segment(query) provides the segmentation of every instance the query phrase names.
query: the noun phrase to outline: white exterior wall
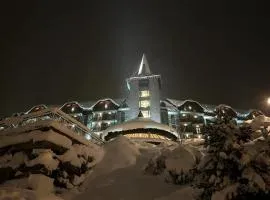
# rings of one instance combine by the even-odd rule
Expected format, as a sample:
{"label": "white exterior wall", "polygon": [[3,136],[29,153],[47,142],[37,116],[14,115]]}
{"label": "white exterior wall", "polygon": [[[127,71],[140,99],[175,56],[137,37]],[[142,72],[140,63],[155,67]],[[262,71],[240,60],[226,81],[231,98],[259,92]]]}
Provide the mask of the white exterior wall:
{"label": "white exterior wall", "polygon": [[[150,110],[150,115],[152,120],[160,123],[160,86],[159,82],[160,80],[160,76],[149,76],[148,81],[149,79],[149,85],[148,89],[150,94],[150,105],[149,112]],[[127,103],[130,109],[127,115],[126,120],[137,118],[139,111],[139,99],[140,101],[139,92],[139,82],[140,78],[138,77],[135,79],[130,79],[126,80],[129,82],[130,89],[128,94]],[[145,76],[144,78],[141,79],[145,79]]]}

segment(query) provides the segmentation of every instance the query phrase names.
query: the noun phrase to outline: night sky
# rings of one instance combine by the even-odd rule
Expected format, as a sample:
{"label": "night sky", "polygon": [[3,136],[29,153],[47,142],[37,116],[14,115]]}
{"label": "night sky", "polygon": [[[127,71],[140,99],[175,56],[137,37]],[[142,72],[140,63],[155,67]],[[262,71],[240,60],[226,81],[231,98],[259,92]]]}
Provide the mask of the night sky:
{"label": "night sky", "polygon": [[0,56],[1,77],[0,82],[1,95],[0,102],[0,115],[9,115],[15,112],[25,111],[38,104],[62,104],[70,100],[89,101],[105,97],[115,98],[124,97],[126,88],[125,79],[129,76],[138,68],[142,54],[146,54],[152,72],[162,76],[162,90],[163,96],[177,99],[193,99],[203,103],[212,104],[227,104],[239,109],[258,108],[266,110],[265,106],[265,99],[270,93],[270,59],[269,55],[270,39],[269,20],[266,5],[260,4],[256,1],[250,4],[245,1],[205,1],[201,0],[171,1],[119,1],[67,1],[34,0],[36,1],[10,1],[9,5],[1,5]]}

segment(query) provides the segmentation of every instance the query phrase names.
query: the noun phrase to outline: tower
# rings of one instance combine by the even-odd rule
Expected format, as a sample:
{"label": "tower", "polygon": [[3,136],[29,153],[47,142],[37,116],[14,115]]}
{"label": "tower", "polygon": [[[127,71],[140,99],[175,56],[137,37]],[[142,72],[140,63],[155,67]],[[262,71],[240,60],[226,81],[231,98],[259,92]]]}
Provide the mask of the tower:
{"label": "tower", "polygon": [[147,61],[145,54],[144,53],[139,67],[135,74],[126,80],[128,89],[128,94],[127,103],[130,109],[127,118],[129,119],[133,119],[137,117],[140,110],[144,118],[149,118],[157,122],[160,122],[160,97],[161,83],[161,79],[160,75],[156,75],[152,74]]}

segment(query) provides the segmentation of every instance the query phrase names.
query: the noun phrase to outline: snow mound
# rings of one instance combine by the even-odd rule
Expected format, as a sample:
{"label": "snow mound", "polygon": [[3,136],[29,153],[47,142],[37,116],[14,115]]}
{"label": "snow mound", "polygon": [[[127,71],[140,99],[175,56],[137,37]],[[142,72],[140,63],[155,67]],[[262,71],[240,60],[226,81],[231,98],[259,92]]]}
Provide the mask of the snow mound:
{"label": "snow mound", "polygon": [[10,154],[4,154],[4,155],[0,157],[0,168],[11,167],[12,169],[16,169],[17,168],[22,164],[23,164],[28,160],[27,155],[23,152],[19,152],[15,153],[13,156]]}
{"label": "snow mound", "polygon": [[71,148],[62,155],[60,155],[59,154],[58,159],[62,161],[63,163],[68,162],[72,165],[76,167],[79,167],[80,168],[82,164],[82,162],[79,158],[77,153],[76,152],[74,148]]}
{"label": "snow mound", "polygon": [[195,167],[198,162],[196,156],[192,151],[192,148],[181,145],[178,146],[178,147],[172,150],[167,149],[163,149],[159,155],[149,160],[145,168],[144,167],[144,171],[146,174],[155,175],[161,175],[165,178],[165,182],[182,185],[190,183],[194,178],[194,174],[193,171]]}
{"label": "snow mound", "polygon": [[31,174],[28,178],[28,187],[35,191],[36,193],[39,197],[43,197],[48,195],[52,193],[54,190],[53,179],[48,177],[41,174]]}
{"label": "snow mound", "polygon": [[17,199],[18,200],[37,200],[37,198],[34,192],[29,190],[15,188],[9,187],[4,187],[0,188],[0,200],[4,200],[8,199],[13,200]]}
{"label": "snow mound", "polygon": [[32,151],[40,153],[39,154],[38,157],[27,162],[26,161],[26,166],[32,167],[33,166],[40,164],[44,165],[49,171],[51,171],[57,169],[59,162],[58,160],[54,159],[55,154],[50,150],[49,149],[39,150],[35,150],[35,149]]}
{"label": "snow mound", "polygon": [[68,162],[72,165],[80,168],[86,161],[91,160],[91,165],[87,166],[90,167],[92,167],[98,163],[99,162],[100,162],[104,155],[104,152],[102,148],[97,146],[98,145],[89,145],[87,146],[83,145],[75,144],[71,146],[71,148],[62,155],[57,156],[60,161],[64,163],[67,162]]}
{"label": "snow mound", "polygon": [[261,115],[257,117],[252,120],[248,120],[244,123],[250,124],[253,130],[257,130],[264,126],[270,126],[270,118],[263,115]]}
{"label": "snow mound", "polygon": [[195,158],[197,163],[202,159],[203,155],[202,150],[201,152],[200,147],[196,147],[188,145],[185,145],[185,149],[191,153],[193,156],[194,154],[194,158]]}
{"label": "snow mound", "polygon": [[79,156],[81,156],[86,159],[86,158],[90,157],[94,157],[94,159],[92,163],[92,165],[96,165],[98,163],[103,159],[104,153],[104,149],[101,147],[95,144],[91,143],[88,144],[90,145],[84,146],[86,145],[81,145],[75,144],[74,143],[73,148]]}
{"label": "snow mound", "polygon": [[[8,199],[29,200],[63,200],[59,197],[58,197],[51,193],[52,190],[54,190],[53,185],[53,180],[48,177],[47,177],[43,175],[33,174],[28,177],[28,178],[13,180],[7,182],[1,186],[0,191],[0,200]],[[33,190],[29,190],[30,187]]]}
{"label": "snow mound", "polygon": [[137,156],[141,154],[140,153],[138,147],[132,142],[127,138],[124,136],[118,136],[117,138],[109,143],[106,143],[104,146],[105,155],[104,156],[100,163],[96,166],[96,170],[98,170],[107,173],[105,172],[110,172],[117,169],[127,167],[136,163]]}
{"label": "snow mound", "polygon": [[186,173],[194,167],[196,163],[196,157],[191,150],[183,146],[180,146],[178,147],[167,154],[165,161],[166,169],[170,171],[171,170],[175,170],[176,173],[180,173],[182,170],[185,174]]}
{"label": "snow mound", "polygon": [[185,187],[174,192],[166,196],[159,198],[154,199],[157,200],[177,200],[182,199],[189,200],[193,200],[197,199],[198,191],[195,189],[189,186],[187,187]]}
{"label": "snow mound", "polygon": [[34,191],[26,189],[23,189],[11,187],[1,187],[0,190],[0,200],[8,200],[6,199],[13,200],[63,200],[63,199],[59,197],[52,194],[47,195],[43,197],[39,197]]}
{"label": "snow mound", "polygon": [[0,144],[0,148],[1,148],[22,143],[24,143],[32,141],[35,143],[36,142],[43,141],[47,141],[63,147],[68,149],[69,148],[71,147],[72,143],[72,141],[66,137],[52,131],[53,130],[45,131],[36,130],[28,133],[20,134],[13,134],[5,136],[1,136]]}
{"label": "snow mound", "polygon": [[237,189],[239,185],[239,184],[236,183],[236,184],[231,185],[227,187],[220,191],[215,192],[212,196],[211,199],[212,200],[222,200],[233,199],[237,194]]}

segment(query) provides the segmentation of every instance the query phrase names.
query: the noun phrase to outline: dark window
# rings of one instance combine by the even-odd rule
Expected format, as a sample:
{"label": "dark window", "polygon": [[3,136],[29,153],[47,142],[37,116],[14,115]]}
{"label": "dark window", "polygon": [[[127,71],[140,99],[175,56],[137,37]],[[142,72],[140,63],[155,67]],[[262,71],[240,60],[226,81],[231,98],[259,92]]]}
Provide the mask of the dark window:
{"label": "dark window", "polygon": [[167,124],[168,126],[168,114],[167,110],[163,109],[161,111],[161,121],[163,124]]}
{"label": "dark window", "polygon": [[143,79],[139,80],[139,87],[142,88],[148,88],[149,86],[149,80],[147,79]]}
{"label": "dark window", "polygon": [[176,124],[176,116],[175,115],[171,115],[171,124]]}
{"label": "dark window", "polygon": [[125,121],[125,112],[121,112],[121,119],[120,117],[122,123],[123,122]]}

